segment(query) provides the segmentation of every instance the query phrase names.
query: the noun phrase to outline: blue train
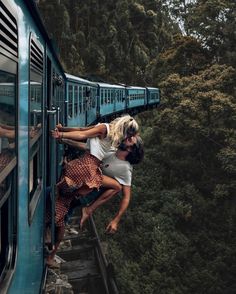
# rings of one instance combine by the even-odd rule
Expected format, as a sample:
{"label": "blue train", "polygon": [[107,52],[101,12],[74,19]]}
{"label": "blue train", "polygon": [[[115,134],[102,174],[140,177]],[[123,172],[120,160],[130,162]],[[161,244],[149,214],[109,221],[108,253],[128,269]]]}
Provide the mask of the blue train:
{"label": "blue train", "polygon": [[[64,73],[64,72],[40,18],[35,2],[30,0],[0,0],[0,154],[0,224],[1,228],[0,239],[0,293],[41,293],[45,276],[44,243],[44,231],[45,205],[47,197],[54,198],[54,187],[60,175],[63,156],[63,147],[55,143],[50,136],[50,132],[58,122],[70,126],[83,126],[95,123],[112,115],[118,115],[124,112],[134,113],[160,103],[160,93],[158,88],[138,87],[94,82]],[[46,187],[51,187],[50,196],[46,192]]]}

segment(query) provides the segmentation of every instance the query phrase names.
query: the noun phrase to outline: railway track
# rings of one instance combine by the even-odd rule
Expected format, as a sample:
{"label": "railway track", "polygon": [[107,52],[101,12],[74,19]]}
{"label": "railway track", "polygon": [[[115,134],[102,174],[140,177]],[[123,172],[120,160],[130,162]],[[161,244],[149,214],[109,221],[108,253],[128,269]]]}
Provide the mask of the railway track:
{"label": "railway track", "polygon": [[[57,294],[113,294],[118,294],[119,292],[116,285],[113,272],[113,266],[107,262],[104,252],[102,244],[99,238],[93,218],[90,219],[84,231],[80,233],[78,225],[79,221],[78,210],[72,219],[72,223],[69,230],[67,230],[63,241],[58,251],[59,261],[61,261],[59,269],[47,269],[46,281],[44,289],[44,293]],[[72,230],[78,231],[78,234],[72,234]]]}

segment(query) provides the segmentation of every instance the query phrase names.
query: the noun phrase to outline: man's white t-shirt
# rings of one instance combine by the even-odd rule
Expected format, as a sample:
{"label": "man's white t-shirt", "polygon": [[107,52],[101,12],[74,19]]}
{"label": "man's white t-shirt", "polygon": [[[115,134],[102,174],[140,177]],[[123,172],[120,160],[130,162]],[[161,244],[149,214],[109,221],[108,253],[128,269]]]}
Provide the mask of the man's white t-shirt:
{"label": "man's white t-shirt", "polygon": [[132,172],[133,168],[131,164],[128,161],[122,160],[116,157],[116,153],[115,151],[111,151],[105,154],[103,161],[102,159],[102,170],[103,174],[116,179],[121,185],[130,186],[131,186],[132,176]]}

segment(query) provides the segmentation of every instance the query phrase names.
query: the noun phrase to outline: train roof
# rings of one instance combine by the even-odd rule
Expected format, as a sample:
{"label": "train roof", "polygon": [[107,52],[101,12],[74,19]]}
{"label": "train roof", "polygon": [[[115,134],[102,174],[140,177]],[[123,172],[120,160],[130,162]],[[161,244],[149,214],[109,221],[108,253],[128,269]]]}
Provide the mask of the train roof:
{"label": "train roof", "polygon": [[159,88],[153,87],[147,87],[148,90],[159,90]]}
{"label": "train roof", "polygon": [[97,86],[97,83],[81,78],[67,73],[65,74],[67,79],[70,80],[78,82],[85,84],[96,86]]}
{"label": "train roof", "polygon": [[125,87],[117,84],[113,84],[103,83],[98,82],[97,85],[100,87],[112,88],[125,89]]}
{"label": "train roof", "polygon": [[145,90],[147,89],[145,87],[133,86],[127,86],[125,87],[129,90],[130,88],[132,90],[139,89],[142,90],[140,89]]}

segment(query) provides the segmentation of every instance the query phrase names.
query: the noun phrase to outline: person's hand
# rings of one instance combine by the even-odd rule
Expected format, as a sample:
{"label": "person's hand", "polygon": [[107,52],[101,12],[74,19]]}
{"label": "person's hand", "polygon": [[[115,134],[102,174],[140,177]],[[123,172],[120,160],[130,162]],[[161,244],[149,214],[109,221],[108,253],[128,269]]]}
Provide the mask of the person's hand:
{"label": "person's hand", "polygon": [[51,134],[53,138],[57,139],[61,139],[60,133],[58,129],[56,128],[53,130],[51,130]]}
{"label": "person's hand", "polygon": [[112,234],[116,233],[116,232],[118,229],[118,222],[116,220],[112,220],[108,225],[106,228],[106,233]]}
{"label": "person's hand", "polygon": [[56,128],[60,130],[63,126],[62,125],[61,123],[60,123],[56,125]]}
{"label": "person's hand", "polygon": [[4,137],[4,130],[0,125],[0,137]]}

